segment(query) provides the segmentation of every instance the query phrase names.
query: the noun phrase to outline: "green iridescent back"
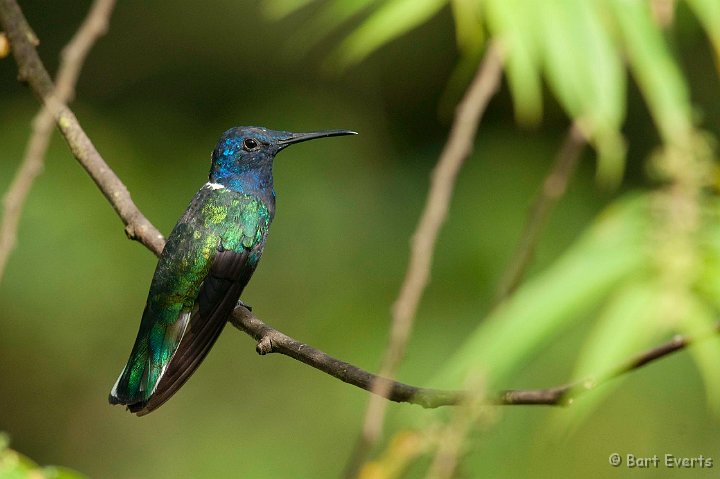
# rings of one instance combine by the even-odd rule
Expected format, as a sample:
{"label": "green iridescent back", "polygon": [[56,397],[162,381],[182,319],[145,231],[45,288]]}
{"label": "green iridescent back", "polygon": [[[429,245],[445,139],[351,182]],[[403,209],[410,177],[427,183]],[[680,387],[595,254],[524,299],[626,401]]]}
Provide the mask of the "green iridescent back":
{"label": "green iridescent back", "polygon": [[208,183],[197,194],[170,234],[154,275],[138,335],[127,365],[111,393],[111,401],[125,404],[146,402],[151,395],[176,352],[187,329],[198,315],[198,295],[218,253],[228,251],[243,254],[242,277],[236,296],[242,291],[261,257],[274,212],[257,197]]}

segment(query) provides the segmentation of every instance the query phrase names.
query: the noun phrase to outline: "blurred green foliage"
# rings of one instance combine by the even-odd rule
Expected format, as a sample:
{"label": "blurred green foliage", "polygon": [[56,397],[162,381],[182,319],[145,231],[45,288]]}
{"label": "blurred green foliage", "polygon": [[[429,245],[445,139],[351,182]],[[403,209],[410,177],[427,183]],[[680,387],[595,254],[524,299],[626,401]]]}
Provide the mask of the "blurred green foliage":
{"label": "blurred green foliage", "polygon": [[0,434],[0,478],[5,479],[83,479],[85,476],[66,468],[52,466],[44,467],[40,467],[29,459],[8,448],[8,443],[7,436]]}
{"label": "blurred green foliage", "polygon": [[[387,42],[426,22],[448,3],[452,6],[458,49],[472,64],[476,62],[486,38],[494,38],[506,54],[506,71],[518,121],[535,124],[542,116],[542,78],[570,117],[575,118],[598,152],[598,176],[605,184],[616,185],[622,178],[625,156],[622,128],[625,117],[626,77],[623,70],[626,62],[638,83],[663,140],[672,143],[685,143],[692,129],[691,106],[687,87],[662,32],[662,9],[676,7],[662,2],[623,0],[552,0],[541,2],[525,0],[391,0],[384,2],[373,0],[356,0],[349,2],[325,2],[320,14],[314,16],[302,38],[316,39],[364,11],[371,11],[337,48],[334,62],[342,67],[358,63]],[[718,57],[720,57],[719,24],[720,8],[715,0],[693,0],[686,3],[707,30]],[[309,0],[265,0],[270,16],[280,18],[308,5]]]}
{"label": "blurred green foliage", "polygon": [[[720,132],[717,1],[678,1],[672,25],[660,30],[647,2],[554,0],[532,8],[522,1],[422,0],[360,1],[269,0],[260,4],[155,0],[119,3],[107,34],[93,50],[81,78],[74,110],[101,152],[127,185],[143,212],[167,233],[207,174],[209,152],[220,133],[231,125],[252,124],[299,131],[323,128],[352,128],[362,133],[357,138],[308,144],[279,158],[275,170],[278,210],[264,259],[243,297],[263,319],[292,336],[370,370],[377,367],[387,333],[390,309],[406,266],[408,240],[424,202],[429,174],[448,132],[437,105],[460,95],[489,38],[501,39],[507,55],[507,84],[490,106],[478,134],[476,150],[461,172],[448,221],[440,235],[431,284],[425,295],[400,379],[408,383],[457,386],[478,381],[487,389],[545,387],[592,375],[676,332],[691,333],[708,327],[720,305],[720,263],[714,141]],[[121,223],[57,137],[23,215],[18,243],[0,287],[0,429],[11,434],[14,448],[41,464],[65,464],[92,477],[337,477],[353,447],[367,395],[283,357],[257,357],[251,339],[228,329],[193,379],[164,408],[140,420],[104,400],[134,340],[155,260],[149,252],[124,238]],[[609,453],[711,455],[717,451],[718,341],[712,341],[602,387],[567,410],[520,408],[484,410],[465,444],[460,473],[472,477],[625,476],[628,470],[607,465]],[[524,286],[500,308],[490,310],[494,292],[536,194],[570,119],[585,120],[598,153],[600,178],[622,184],[612,192],[596,187],[593,161],[583,163],[549,224]],[[14,62],[0,61],[0,192],[6,189],[23,151],[37,103],[17,82]],[[20,3],[41,40],[40,53],[50,68],[86,11],[83,5],[28,0]],[[385,464],[414,447],[410,436],[393,434],[418,424],[442,424],[455,413],[392,404]],[[418,462],[406,461],[410,477],[424,477],[429,453]],[[341,73],[327,68],[329,59],[346,66]],[[663,470],[680,478],[699,471]],[[534,129],[515,127],[518,118]]]}

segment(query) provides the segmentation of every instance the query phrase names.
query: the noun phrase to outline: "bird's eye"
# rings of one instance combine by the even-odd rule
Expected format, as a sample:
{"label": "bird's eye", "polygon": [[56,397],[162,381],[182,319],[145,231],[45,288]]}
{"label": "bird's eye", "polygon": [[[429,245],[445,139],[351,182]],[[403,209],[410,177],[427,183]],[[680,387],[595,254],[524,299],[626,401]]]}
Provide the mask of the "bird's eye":
{"label": "bird's eye", "polygon": [[255,150],[258,146],[258,141],[252,138],[248,138],[243,141],[243,148],[248,151]]}

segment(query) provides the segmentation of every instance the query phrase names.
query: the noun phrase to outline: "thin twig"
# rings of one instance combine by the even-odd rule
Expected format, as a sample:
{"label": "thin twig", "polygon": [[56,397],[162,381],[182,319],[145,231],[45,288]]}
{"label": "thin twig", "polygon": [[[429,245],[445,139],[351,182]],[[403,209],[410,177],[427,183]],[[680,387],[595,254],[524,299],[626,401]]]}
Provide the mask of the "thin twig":
{"label": "thin twig", "polygon": [[55,87],[35,48],[36,37],[15,0],[0,0],[0,24],[10,41],[12,51],[19,69],[19,79],[28,83],[43,105],[50,108],[58,127],[75,157],[85,169],[100,189],[125,225],[125,231],[128,237],[140,242],[157,254],[162,250],[164,239],[158,230],[147,220],[134,203],[126,187],[102,158],[95,147],[82,128],[73,112],[64,104],[55,100],[53,94]]}
{"label": "thin twig", "polygon": [[586,142],[578,121],[574,121],[570,127],[551,169],[544,181],[542,189],[533,203],[519,243],[508,266],[501,280],[496,299],[497,304],[514,292],[519,285],[532,258],[536,247],[552,210],[564,194],[570,178],[575,170]]}
{"label": "thin twig", "polygon": [[[243,306],[239,305],[234,311],[230,319],[233,325],[257,340],[257,350],[261,355],[276,352],[291,357],[350,384],[374,393],[372,384],[379,383],[391,386],[383,397],[394,401],[411,402],[428,408],[456,404],[465,399],[466,393],[419,388],[383,378],[331,357],[321,351],[299,342],[268,326]],[[124,222],[135,227],[135,235],[131,238],[139,241],[158,256],[164,245],[164,239],[134,206],[127,196],[121,193],[127,191],[94,148],[88,150],[90,143],[71,111],[62,104],[55,120],[60,124],[68,120],[68,114],[72,120],[69,124],[61,127],[61,131],[73,153],[94,179],[110,203]],[[667,342],[633,358],[609,372],[594,379],[547,389],[505,391],[487,398],[483,403],[499,405],[543,405],[558,406],[570,404],[573,399],[616,377],[626,374],[696,343],[720,335],[720,323],[715,329],[705,334],[692,337],[678,336]],[[0,0],[0,22],[11,40],[11,46],[23,78],[28,82],[33,90],[42,101],[54,88],[34,48],[34,35],[14,0]],[[135,218],[142,218],[143,222],[136,223]],[[123,186],[117,190],[115,181]],[[135,209],[134,214],[127,214]]]}
{"label": "thin twig", "polygon": [[[448,140],[432,173],[430,187],[425,206],[412,240],[409,264],[400,292],[394,305],[390,337],[380,372],[382,377],[393,377],[404,355],[418,305],[429,279],[435,245],[440,229],[446,218],[456,179],[462,165],[471,152],[479,121],[490,99],[499,87],[502,71],[502,52],[497,43],[491,43],[488,48],[476,75],[458,106]],[[345,477],[354,477],[381,433],[385,414],[386,403],[379,398],[386,396],[387,382],[379,382],[372,387],[374,395],[370,399],[358,443],[345,471]]]}
{"label": "thin twig", "polygon": [[[24,158],[4,198],[4,210],[2,222],[0,226],[0,281],[2,279],[7,261],[16,242],[18,226],[23,206],[35,179],[43,171],[44,159],[50,140],[54,124],[53,114],[48,107],[43,106],[33,120],[33,131],[28,143]],[[116,0],[95,0],[86,18],[72,39],[63,50],[57,76],[55,90],[51,94],[58,103],[67,103],[73,99],[76,82],[88,53],[98,38],[106,32],[109,18]]]}
{"label": "thin twig", "polygon": [[595,389],[611,380],[643,367],[653,362],[698,343],[717,336],[720,332],[720,323],[716,323],[715,328],[692,337],[679,335],[662,344],[631,358],[617,367],[603,374],[577,382],[546,389],[534,390],[509,390],[499,394],[495,399],[495,403],[501,405],[532,405],[565,406],[569,405],[581,395]]}

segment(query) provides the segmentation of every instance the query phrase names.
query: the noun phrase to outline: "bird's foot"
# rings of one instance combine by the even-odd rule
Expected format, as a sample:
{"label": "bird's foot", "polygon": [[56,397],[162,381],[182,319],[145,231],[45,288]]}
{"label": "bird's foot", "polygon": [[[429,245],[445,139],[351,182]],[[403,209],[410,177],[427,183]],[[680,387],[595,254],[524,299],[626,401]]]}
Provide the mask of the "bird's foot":
{"label": "bird's foot", "polygon": [[237,303],[237,306],[241,306],[245,308],[249,311],[252,312],[253,309],[251,305],[245,303],[241,300],[239,299]]}

